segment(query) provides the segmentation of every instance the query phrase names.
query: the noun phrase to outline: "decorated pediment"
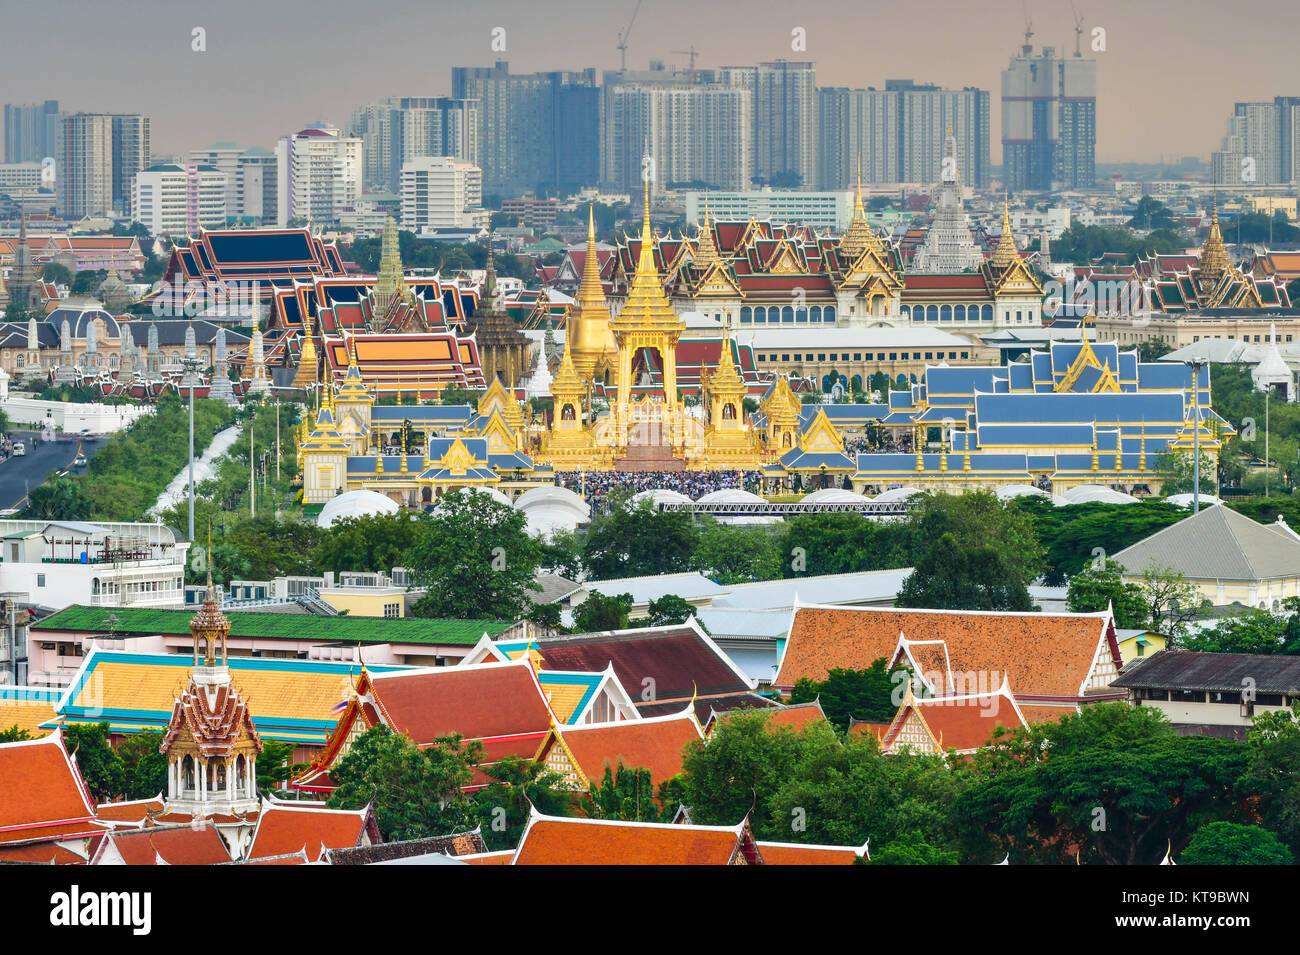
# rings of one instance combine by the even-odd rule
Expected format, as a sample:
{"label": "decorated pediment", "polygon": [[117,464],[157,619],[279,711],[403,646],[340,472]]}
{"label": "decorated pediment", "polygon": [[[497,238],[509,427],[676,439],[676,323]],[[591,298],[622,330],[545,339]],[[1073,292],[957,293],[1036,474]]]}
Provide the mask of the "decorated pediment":
{"label": "decorated pediment", "polygon": [[819,410],[811,425],[799,438],[799,447],[806,452],[843,452],[843,440],[827,416],[824,409]]}
{"label": "decorated pediment", "polygon": [[1022,259],[1017,258],[1002,274],[997,280],[994,290],[994,295],[1041,295],[1043,291],[1042,287]]}

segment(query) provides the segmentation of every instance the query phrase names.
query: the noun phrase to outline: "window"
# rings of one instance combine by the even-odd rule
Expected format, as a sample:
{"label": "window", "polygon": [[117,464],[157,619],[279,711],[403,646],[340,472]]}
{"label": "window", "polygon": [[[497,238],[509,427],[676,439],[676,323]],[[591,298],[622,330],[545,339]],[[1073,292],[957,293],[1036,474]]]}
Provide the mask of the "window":
{"label": "window", "polygon": [[825,353],[820,353],[817,355],[817,359],[820,363],[826,361],[826,357]]}
{"label": "window", "polygon": [[46,574],[37,574],[37,586],[42,588],[46,586]]}
{"label": "window", "polygon": [[400,603],[385,603],[383,613],[385,619],[395,619],[400,617]]}
{"label": "window", "polygon": [[786,353],[782,353],[781,358],[782,362],[790,362],[790,354]]}
{"label": "window", "polygon": [[740,310],[740,321],[744,324],[752,323],[753,319],[753,309],[748,306],[742,306]]}
{"label": "window", "polygon": [[942,322],[949,322],[953,320],[952,306],[945,304],[940,308],[939,315],[939,320]]}
{"label": "window", "polygon": [[862,353],[853,353],[853,361],[862,361]]}

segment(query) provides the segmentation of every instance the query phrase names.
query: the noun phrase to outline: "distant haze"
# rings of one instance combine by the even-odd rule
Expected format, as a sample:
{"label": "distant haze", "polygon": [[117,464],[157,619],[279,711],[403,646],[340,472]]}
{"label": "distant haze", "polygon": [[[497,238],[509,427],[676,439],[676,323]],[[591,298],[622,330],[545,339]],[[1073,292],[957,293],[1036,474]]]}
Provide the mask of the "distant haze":
{"label": "distant haze", "polygon": [[[141,112],[151,116],[154,152],[175,155],[222,140],[270,147],[279,136],[316,120],[345,125],[354,106],[392,95],[447,95],[452,65],[485,66],[505,58],[514,72],[618,67],[617,37],[632,13],[636,0],[466,0],[457,4],[411,0],[226,0],[211,4],[140,0],[0,0],[0,102],[58,99],[66,110]],[[1022,41],[1024,17],[1022,2],[954,0],[825,0],[815,3],[764,0],[644,0],[628,41],[628,67],[644,69],[652,58],[685,67],[690,46],[698,50],[697,68],[711,68],[782,58],[815,62],[819,85],[883,88],[887,78],[908,78],[952,87],[977,86],[991,91],[992,161],[1000,161],[1000,73]],[[1294,0],[1254,0],[1246,6],[1201,0],[1075,0],[1085,22],[1084,51],[1088,55],[1093,27],[1105,28],[1107,50],[1098,57],[1098,162],[1170,160],[1217,150],[1233,102],[1300,94],[1294,47],[1300,11]],[[1030,2],[1035,47],[1051,45],[1067,56],[1074,51],[1073,21],[1068,0]],[[807,52],[790,50],[792,28],[806,30]],[[191,30],[205,28],[207,52],[191,51]],[[505,28],[506,52],[491,50],[493,27]]]}

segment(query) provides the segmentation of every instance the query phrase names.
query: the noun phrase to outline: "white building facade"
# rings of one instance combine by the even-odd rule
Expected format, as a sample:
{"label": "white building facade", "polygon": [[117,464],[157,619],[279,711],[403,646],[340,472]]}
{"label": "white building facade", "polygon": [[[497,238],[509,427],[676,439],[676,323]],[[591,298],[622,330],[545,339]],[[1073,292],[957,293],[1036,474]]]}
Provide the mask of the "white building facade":
{"label": "white building facade", "polygon": [[441,156],[413,159],[403,164],[401,176],[401,220],[403,228],[417,233],[441,229],[470,228],[475,225],[475,213],[481,209],[482,189],[482,173],[478,166],[451,157]]}

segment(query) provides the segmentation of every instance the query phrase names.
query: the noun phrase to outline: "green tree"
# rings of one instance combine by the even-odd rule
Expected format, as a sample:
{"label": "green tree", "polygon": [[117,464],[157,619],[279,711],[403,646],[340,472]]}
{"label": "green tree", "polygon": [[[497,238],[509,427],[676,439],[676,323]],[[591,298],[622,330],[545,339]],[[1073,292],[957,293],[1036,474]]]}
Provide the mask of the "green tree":
{"label": "green tree", "polygon": [[31,732],[15,724],[6,729],[0,730],[0,743],[7,743],[25,741],[33,739]]}
{"label": "green tree", "polygon": [[1292,852],[1271,832],[1259,826],[1215,820],[1198,829],[1178,859],[1179,865],[1293,865],[1295,860]]}
{"label": "green tree", "polygon": [[71,286],[73,281],[73,273],[65,266],[55,262],[50,262],[43,265],[40,270],[40,275],[43,280],[54,284]]}
{"label": "green tree", "polygon": [[939,756],[907,754],[900,756],[884,756],[871,736],[854,736],[815,759],[805,760],[783,779],[770,805],[771,836],[788,841],[835,845],[861,845],[869,841],[872,846],[884,847],[917,831],[925,844],[950,847],[954,842],[954,801],[969,783],[965,775],[953,772]]}
{"label": "green tree", "polygon": [[931,845],[920,832],[915,830],[906,833],[902,833],[875,853],[871,853],[870,864],[877,865],[958,865],[958,853],[953,850]]}
{"label": "green tree", "polygon": [[647,500],[635,506],[626,506],[615,499],[608,513],[592,520],[588,528],[583,557],[588,571],[594,579],[670,574],[686,570],[696,547],[697,535],[691,514],[683,511],[656,511]]}
{"label": "green tree", "polygon": [[295,746],[291,743],[266,737],[262,737],[263,749],[256,760],[256,786],[261,793],[268,793],[281,788],[284,782],[289,779],[294,769],[291,761]]}
{"label": "green tree", "polygon": [[163,735],[161,731],[143,731],[126,737],[116,749],[122,765],[126,799],[130,800],[150,798],[167,792],[168,763],[166,758],[160,751]]}
{"label": "green tree", "polygon": [[985,543],[962,545],[954,533],[943,533],[916,563],[914,571],[906,578],[895,602],[895,606],[979,610],[1030,611],[1035,607],[1028,591],[1028,581],[1017,576],[1014,564],[1005,550],[988,538]]}
{"label": "green tree", "polygon": [[327,803],[331,808],[360,809],[372,802],[381,834],[386,841],[418,839],[472,829],[476,823],[472,805],[463,788],[473,780],[474,767],[481,757],[481,746],[475,742],[465,748],[459,736],[438,737],[428,748],[420,749],[406,736],[393,734],[386,726],[376,726],[358,737],[345,757],[330,771],[336,786]]}
{"label": "green tree", "polygon": [[429,525],[409,513],[400,511],[395,513],[367,515],[340,519],[318,536],[310,562],[317,573],[332,572],[336,574],[347,571],[386,571],[395,566],[401,566],[409,553],[422,539]]}
{"label": "green tree", "polygon": [[531,622],[542,628],[554,631],[562,629],[562,609],[559,603],[540,603],[533,602],[526,618]]}
{"label": "green tree", "polygon": [[541,542],[541,568],[570,580],[579,580],[583,575],[582,553],[582,540],[578,533],[560,528],[554,531]]}
{"label": "green tree", "polygon": [[546,769],[546,764],[511,755],[485,768],[483,772],[493,780],[490,784],[474,793],[472,800],[473,811],[484,840],[491,851],[515,848],[518,843],[533,807],[548,816],[566,816],[572,814],[576,795],[563,789],[563,777]]}
{"label": "green tree", "polygon": [[1294,702],[1291,709],[1262,713],[1256,716],[1248,736],[1249,764],[1241,786],[1257,802],[1259,818],[1268,829],[1272,831],[1295,853],[1300,854],[1300,702]]}
{"label": "green tree", "polygon": [[[1193,492],[1197,483],[1194,466],[1195,459],[1192,451],[1165,451],[1155,456],[1153,464],[1156,471],[1163,479],[1163,492],[1166,496]],[[1217,495],[1219,491],[1218,478],[1213,458],[1206,451],[1200,454],[1200,494],[1205,495]]]}
{"label": "green tree", "polygon": [[431,514],[421,517],[426,529],[408,553],[406,563],[417,586],[427,588],[427,594],[414,606],[415,615],[424,617],[517,619],[525,614],[531,604],[530,593],[538,590],[535,580],[541,557],[540,546],[525,530],[525,514],[484,494],[468,491],[443,496]]}
{"label": "green tree", "polygon": [[28,497],[28,502],[21,514],[23,518],[55,521],[84,520],[89,515],[90,504],[79,482],[73,479],[57,476],[57,472],[52,472],[45,483],[31,490]]}
{"label": "green tree", "polygon": [[677,805],[656,804],[656,793],[649,769],[629,768],[619,763],[615,775],[607,763],[601,782],[582,801],[583,815],[589,818],[644,822],[670,822],[675,814]]}
{"label": "green tree", "polygon": [[1069,862],[1078,851],[1080,861],[1118,865],[1155,864],[1170,845],[1178,853],[1201,824],[1218,819],[1235,821],[1243,815],[1237,788],[1249,755],[1238,743],[1218,739],[1162,735],[1131,740],[1119,747],[1091,745],[1071,751],[1052,752],[1047,759],[1008,769],[980,780],[960,796],[952,809],[970,858],[989,863],[1011,852],[1014,861]]}
{"label": "green tree", "polygon": [[788,702],[792,704],[818,701],[828,720],[842,732],[847,731],[851,719],[869,722],[884,722],[890,720],[899,709],[894,697],[895,690],[900,686],[899,676],[907,674],[905,670],[887,671],[887,660],[880,657],[864,670],[835,668],[830,670],[825,681],[817,682],[805,677],[800,679],[793,688]]}
{"label": "green tree", "polygon": [[583,602],[573,609],[574,627],[575,632],[587,633],[627,629],[629,621],[628,617],[633,601],[631,594],[605,595],[592,590]]}
{"label": "green tree", "polygon": [[647,609],[648,614],[645,626],[656,627],[682,624],[695,615],[696,608],[683,598],[672,594],[668,594],[649,602]]}
{"label": "green tree", "polygon": [[1142,571],[1140,586],[1151,629],[1180,641],[1185,636],[1188,622],[1208,613],[1211,608],[1209,600],[1200,596],[1195,586],[1174,568],[1153,562]]}
{"label": "green tree", "polygon": [[909,566],[911,559],[910,533],[903,525],[872,521],[860,514],[849,512],[800,515],[786,522],[780,541],[778,557],[784,577],[839,574]]}
{"label": "green tree", "polygon": [[799,841],[789,838],[794,813],[774,815],[773,802],[784,781],[792,777],[802,763],[822,758],[840,747],[832,727],[818,721],[807,725],[800,733],[788,726],[771,726],[768,710],[737,711],[719,724],[707,746],[701,741],[688,743],[683,760],[682,801],[690,807],[694,822],[705,825],[735,825],[747,815],[761,838],[777,838],[781,841]]}
{"label": "green tree", "polygon": [[690,561],[690,567],[723,585],[752,581],[779,579],[783,573],[781,555],[777,548],[777,540],[766,526],[751,527],[727,525],[706,517],[695,549]]}
{"label": "green tree", "polygon": [[96,724],[69,724],[63,729],[65,746],[74,756],[88,787],[97,802],[110,801],[124,792],[125,778],[123,760],[110,745],[110,727],[106,721]]}
{"label": "green tree", "polygon": [[1141,588],[1136,584],[1124,582],[1121,578],[1123,567],[1116,561],[1099,559],[1069,578],[1067,594],[1067,609],[1073,613],[1087,613],[1103,611],[1113,605],[1117,627],[1128,629],[1145,628],[1149,622],[1145,600]]}
{"label": "green tree", "polygon": [[1257,608],[1249,608],[1236,615],[1220,619],[1216,627],[1199,630],[1195,635],[1185,638],[1180,645],[1185,649],[1210,652],[1264,654],[1300,654],[1300,598],[1292,597],[1283,600],[1279,613]]}

